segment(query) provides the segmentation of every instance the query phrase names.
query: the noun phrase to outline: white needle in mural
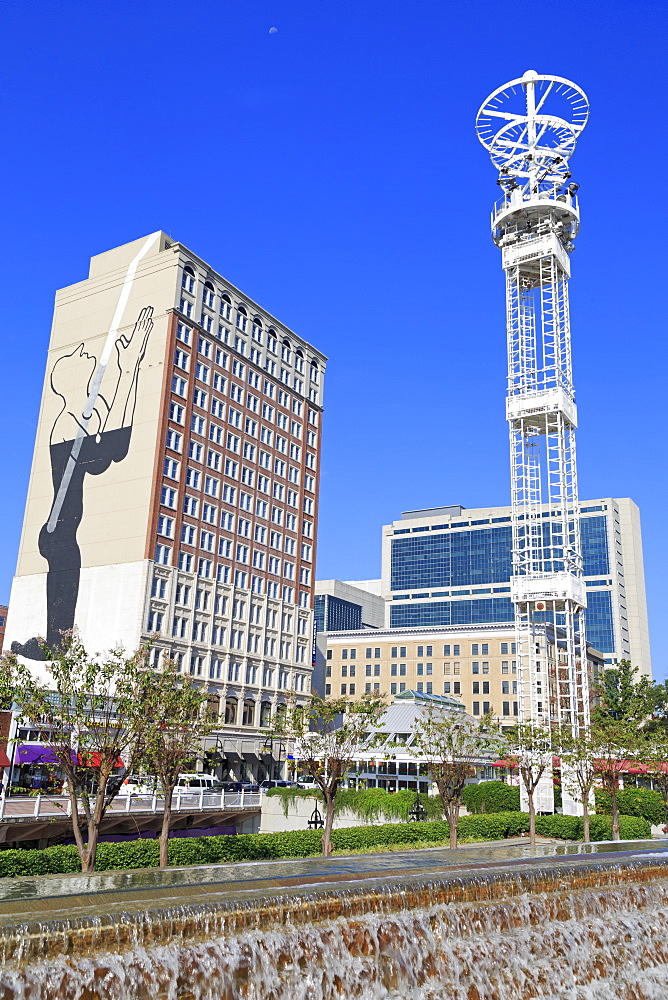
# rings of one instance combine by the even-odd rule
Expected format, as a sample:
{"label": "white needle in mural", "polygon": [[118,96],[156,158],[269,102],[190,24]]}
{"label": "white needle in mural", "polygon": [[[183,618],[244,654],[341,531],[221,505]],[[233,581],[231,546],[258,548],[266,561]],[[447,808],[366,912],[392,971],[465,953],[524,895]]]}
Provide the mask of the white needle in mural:
{"label": "white needle in mural", "polygon": [[100,388],[130,294],[138,265],[158,238],[160,233],[155,233],[148,237],[140,250],[130,263],[123,284],[114,315],[92,383],[80,424],[76,433],[69,458],[59,487],[55,497],[46,527],[47,533],[53,533],[62,509],[82,445],[100,392]]}

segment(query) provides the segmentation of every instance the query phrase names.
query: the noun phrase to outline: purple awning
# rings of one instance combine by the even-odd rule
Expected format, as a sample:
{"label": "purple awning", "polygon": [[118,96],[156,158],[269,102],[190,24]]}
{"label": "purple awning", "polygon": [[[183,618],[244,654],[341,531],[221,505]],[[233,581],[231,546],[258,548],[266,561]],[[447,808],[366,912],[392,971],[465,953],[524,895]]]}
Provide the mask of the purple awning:
{"label": "purple awning", "polygon": [[36,744],[19,744],[17,750],[15,761],[18,765],[33,764],[58,764],[59,762],[52,747]]}

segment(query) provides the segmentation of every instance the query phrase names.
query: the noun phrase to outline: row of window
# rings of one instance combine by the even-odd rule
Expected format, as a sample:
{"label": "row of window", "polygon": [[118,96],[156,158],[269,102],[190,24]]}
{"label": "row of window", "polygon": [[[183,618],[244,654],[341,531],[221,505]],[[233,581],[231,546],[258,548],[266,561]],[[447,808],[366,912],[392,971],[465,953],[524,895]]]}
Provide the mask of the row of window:
{"label": "row of window", "polygon": [[[269,629],[277,629],[279,609],[268,607],[264,609],[264,605],[238,598],[231,600],[226,594],[216,593],[207,588],[195,588],[190,583],[179,581],[175,589],[175,605],[185,608],[193,607],[197,611],[212,613],[225,617],[231,611],[231,618],[244,621],[248,610],[248,620],[253,624],[261,624],[264,610],[264,623]],[[167,578],[160,576],[154,576],[151,589],[151,598],[159,600],[167,600]],[[290,612],[282,612],[280,620],[281,631],[292,631],[294,615]],[[296,619],[298,634],[306,636],[307,632],[308,618],[299,614]]]}
{"label": "row of window", "polygon": [[[252,654],[258,654],[288,660],[292,659],[293,644],[291,640],[282,640],[277,646],[277,640],[270,636],[265,636],[262,650],[262,636],[254,633],[246,634],[245,630],[232,628],[228,630],[226,626],[210,623],[206,621],[175,615],[172,620],[171,637],[188,640],[190,630],[192,642],[227,647],[245,651]],[[162,634],[166,624],[164,611],[151,610],[148,615],[147,631],[153,634]],[[296,663],[306,663],[306,646],[298,643],[294,645]]]}
{"label": "row of window", "polygon": [[[281,586],[278,582],[268,580],[244,570],[233,570],[229,564],[215,564],[213,560],[205,557],[196,558],[191,552],[179,551],[177,563],[179,570],[196,575],[204,580],[215,580],[220,583],[233,585],[238,589],[250,591],[258,596],[265,595],[271,598],[280,599],[291,604],[295,604],[295,587],[288,585]],[[165,566],[172,566],[173,548],[165,543],[157,543],[155,551],[155,564]],[[299,591],[298,596],[299,607],[310,608],[310,591]]]}
{"label": "row of window", "polygon": [[[203,310],[198,324],[206,331],[223,343],[230,346],[243,357],[248,356],[251,362],[258,367],[262,367],[262,354],[252,341],[262,345],[262,330],[254,324],[251,343],[243,336],[233,335],[230,329],[221,323],[216,323],[215,317]],[[278,378],[286,385],[301,395],[305,395],[303,378],[304,372],[304,356],[299,348],[294,354],[294,367],[298,374],[294,375],[290,369],[293,365],[293,352],[286,339],[281,347],[281,362],[280,366],[268,354],[265,358],[264,369],[270,375]],[[320,381],[318,362],[312,358],[309,364],[309,380],[311,384],[308,393],[309,397],[313,402],[317,402],[318,392],[317,387]],[[194,320],[195,303],[186,296],[182,296],[179,303],[179,311],[186,317]],[[190,345],[192,330],[184,324],[180,323],[177,335],[182,342]],[[274,355],[278,355],[278,342],[270,335],[267,339],[267,351]],[[247,318],[238,312],[237,319],[237,327],[243,334],[247,331]],[[214,345],[209,350],[218,354],[224,353]],[[205,345],[210,342],[200,336],[199,345]],[[206,345],[202,352],[208,357]]]}
{"label": "row of window", "polygon": [[[204,444],[190,440],[188,449],[193,461],[203,464],[206,455],[207,467],[230,479],[237,480],[268,495],[271,483],[270,477],[242,464],[239,459],[226,457],[213,449],[204,450]],[[244,444],[244,457],[249,461],[257,461],[260,467],[298,487],[302,478],[300,469],[277,457],[273,459],[270,453],[260,449],[255,459],[255,446],[248,447]],[[224,498],[224,484],[217,477],[188,466],[186,472],[186,484],[192,488],[201,490],[218,500]],[[215,428],[213,424],[208,438],[221,445],[227,444],[227,450],[233,454],[241,455],[241,437],[228,433],[227,440],[212,433]],[[166,449],[182,454],[184,442],[183,434],[171,426],[166,433]],[[165,461],[164,472],[171,478],[177,479],[180,475],[180,461],[171,458]],[[206,437],[206,426],[202,418],[193,417],[193,433]],[[315,476],[307,472],[303,476],[304,490],[315,494]],[[298,502],[298,491],[287,487],[292,499],[292,505],[296,506]],[[315,455],[306,465],[315,471]]]}
{"label": "row of window", "polygon": [[[481,703],[477,701],[472,701],[472,716],[488,715],[491,711],[491,703],[487,701],[482,702],[482,714],[481,710]],[[502,716],[507,717],[518,717],[518,701],[512,701],[512,716],[511,714],[511,701],[502,701]],[[340,684],[340,696],[356,695],[356,684]],[[389,692],[393,695],[406,691],[406,682],[391,683]],[[420,681],[415,689],[420,693],[433,694],[433,682],[427,682],[425,687]],[[365,693],[380,693],[380,683],[365,683]],[[450,683],[445,683],[444,688],[444,694],[450,694]],[[331,684],[326,684],[325,689],[325,695],[331,695]],[[455,695],[460,694],[459,685],[455,682]]]}
{"label": "row of window", "polygon": [[[194,490],[203,491],[210,497],[231,506],[237,506],[250,513],[253,508],[253,495],[231,484],[224,483],[220,487],[220,481],[213,477],[202,477],[202,472],[189,466],[186,470],[185,485]],[[298,508],[299,498],[298,492],[266,477],[259,476],[256,485],[256,492],[260,492],[294,508]],[[297,531],[297,516],[272,505],[271,510],[271,519],[274,523],[285,526],[292,531]],[[180,482],[180,461],[167,457],[164,461],[163,476]],[[175,509],[177,498],[176,488],[164,483],[161,492],[161,505]],[[259,498],[255,502],[255,516],[269,520],[269,502]],[[234,516],[221,510],[220,519],[220,527],[233,532]],[[312,498],[303,498],[302,509],[306,515],[313,516],[314,502]],[[214,523],[211,519],[212,513],[219,509],[205,500],[202,509],[209,513],[209,523]],[[312,538],[312,522],[304,521],[302,527],[302,533],[307,537]],[[240,479],[243,485],[247,485],[244,468]],[[199,503],[199,497],[190,497],[190,501]],[[199,446],[191,443],[191,451]]]}
{"label": "row of window", "polygon": [[[471,656],[489,655],[490,643],[471,643]],[[443,656],[461,656],[461,644],[443,644]],[[416,645],[415,657],[433,656],[434,645]],[[516,642],[500,642],[500,655],[516,654]],[[341,660],[357,659],[357,648],[345,648],[340,650]],[[407,657],[407,646],[391,647],[391,658]],[[366,647],[366,658],[381,658],[381,649],[377,647],[373,649],[373,654],[371,647]],[[329,647],[327,651],[327,659],[333,659],[333,648]]]}
{"label": "row of window", "polygon": [[[287,429],[288,417],[275,410],[276,403],[301,419],[303,412],[303,402],[291,396],[274,382],[261,376],[246,363],[235,359],[230,360],[229,354],[200,336],[197,350],[209,363],[195,359],[194,378],[222,395],[228,394],[233,401],[243,404],[244,390],[242,386],[228,380],[223,374],[213,371],[212,364],[227,371],[240,380],[247,381],[250,387],[265,394],[274,404],[261,404],[259,398],[250,393],[247,394],[246,406],[254,412],[268,415],[264,417],[273,423],[275,413],[278,425]],[[173,374],[173,390],[185,399],[189,383],[180,373],[191,373],[192,354],[179,346],[175,349],[174,364],[178,371]],[[180,323],[177,332],[177,339],[186,346],[190,346],[192,330]],[[317,410],[308,409],[308,423],[317,427],[318,421]],[[206,409],[206,393],[203,401],[195,404]]]}
{"label": "row of window", "polygon": [[[204,283],[202,291],[202,302],[205,307],[215,311],[216,299],[219,299],[219,314],[225,319],[230,320],[232,316],[233,306],[231,295],[227,290],[217,291],[211,281],[207,279]],[[182,275],[181,287],[188,294],[195,295],[197,280],[194,269],[189,265],[185,265]],[[248,326],[249,312],[246,306],[239,301],[236,306],[236,327],[245,332]],[[255,341],[262,344],[263,330],[263,321],[255,314],[252,318],[252,334]],[[288,338],[284,336],[281,343],[281,358],[287,363],[292,363],[293,348]],[[269,327],[266,332],[268,345],[273,353],[277,353],[279,335],[273,327]],[[297,347],[294,351],[294,356],[303,362],[304,354],[301,347]],[[318,363],[314,357],[309,360],[311,366],[317,369]]]}

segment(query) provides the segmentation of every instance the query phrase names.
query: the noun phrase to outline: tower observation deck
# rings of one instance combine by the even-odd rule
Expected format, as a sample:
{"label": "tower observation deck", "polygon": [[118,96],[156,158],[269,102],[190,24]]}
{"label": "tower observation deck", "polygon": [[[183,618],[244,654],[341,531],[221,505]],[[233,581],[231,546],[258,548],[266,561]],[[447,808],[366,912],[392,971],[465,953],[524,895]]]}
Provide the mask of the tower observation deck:
{"label": "tower observation deck", "polygon": [[[515,609],[520,719],[575,730],[588,724],[589,701],[583,612],[586,606],[580,541],[575,440],[577,413],[572,375],[568,286],[571,254],[580,225],[577,185],[570,180],[569,159],[588,118],[588,100],[580,88],[563,78],[529,72],[491,93],[477,114],[476,131],[499,173],[498,180],[502,196],[492,211],[492,236],[501,253],[505,273],[508,370],[506,410],[510,435],[513,547],[511,594]],[[536,625],[553,627],[558,651],[555,663],[546,661]]]}

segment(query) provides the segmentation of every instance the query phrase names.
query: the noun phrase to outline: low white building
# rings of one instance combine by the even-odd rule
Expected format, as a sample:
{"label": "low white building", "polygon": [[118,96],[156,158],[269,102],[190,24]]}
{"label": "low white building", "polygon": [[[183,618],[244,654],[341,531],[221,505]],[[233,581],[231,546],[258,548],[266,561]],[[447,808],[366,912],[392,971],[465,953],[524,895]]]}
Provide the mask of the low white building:
{"label": "low white building", "polygon": [[[351,778],[351,783],[370,788],[383,788],[392,792],[408,789],[426,793],[430,791],[432,783],[429,779],[427,765],[421,761],[414,745],[416,722],[434,707],[459,715],[468,722],[477,723],[466,711],[464,704],[451,697],[408,690],[396,696],[387,708],[376,728],[377,733],[387,734],[386,740],[369,751],[360,753],[355,771]],[[477,772],[477,780],[488,780],[494,777],[491,762],[481,758]]]}

